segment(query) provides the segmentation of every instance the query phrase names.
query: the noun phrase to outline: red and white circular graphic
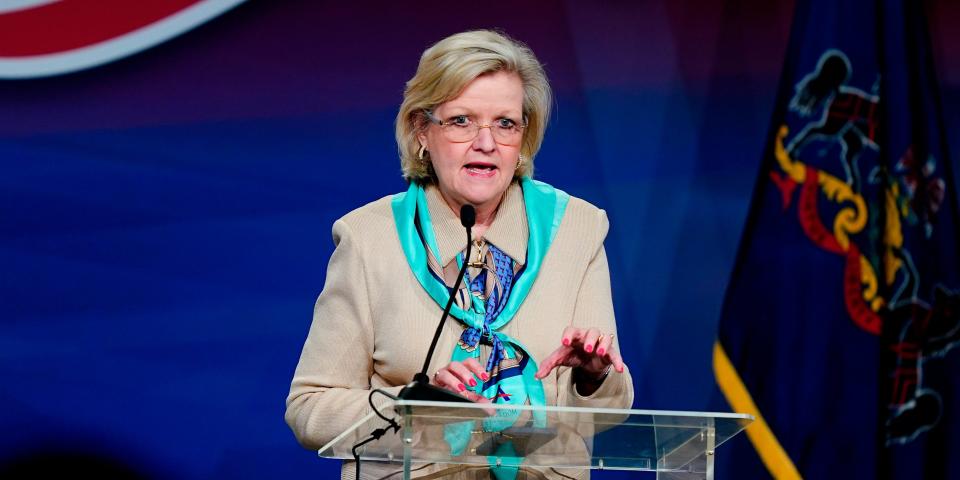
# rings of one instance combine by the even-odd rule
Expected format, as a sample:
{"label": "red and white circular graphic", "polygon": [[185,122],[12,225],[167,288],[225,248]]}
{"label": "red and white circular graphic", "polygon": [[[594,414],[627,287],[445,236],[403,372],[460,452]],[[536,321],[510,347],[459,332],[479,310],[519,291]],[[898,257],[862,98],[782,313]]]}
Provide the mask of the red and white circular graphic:
{"label": "red and white circular graphic", "polygon": [[19,79],[63,74],[98,66],[139,52],[177,36],[231,9],[246,0],[5,0],[0,3],[0,79]]}

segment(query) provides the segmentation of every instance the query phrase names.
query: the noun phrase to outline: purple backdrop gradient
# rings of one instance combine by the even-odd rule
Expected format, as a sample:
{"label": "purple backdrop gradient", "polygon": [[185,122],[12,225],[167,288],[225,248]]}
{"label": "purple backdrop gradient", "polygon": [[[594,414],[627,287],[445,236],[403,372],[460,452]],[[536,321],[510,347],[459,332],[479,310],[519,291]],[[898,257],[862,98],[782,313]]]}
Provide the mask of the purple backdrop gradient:
{"label": "purple backdrop gradient", "polygon": [[[537,166],[537,177],[607,209],[613,227],[607,241],[623,352],[635,374],[637,408],[701,410],[716,407],[710,355],[719,309],[758,168],[782,63],[794,3],[756,0],[607,2],[549,1],[503,3],[252,1],[188,34],[117,63],[71,75],[37,80],[0,82],[0,266],[0,463],[50,449],[107,457],[157,478],[334,477],[340,466],[299,448],[283,421],[284,400],[332,248],[329,230],[335,218],[369,201],[403,189],[391,125],[404,88],[424,47],[449,34],[471,28],[497,27],[528,43],[543,61],[556,92],[556,108]],[[939,1],[929,3],[953,153],[960,151],[960,43],[958,7]],[[630,474],[602,472],[596,478],[633,478]]]}

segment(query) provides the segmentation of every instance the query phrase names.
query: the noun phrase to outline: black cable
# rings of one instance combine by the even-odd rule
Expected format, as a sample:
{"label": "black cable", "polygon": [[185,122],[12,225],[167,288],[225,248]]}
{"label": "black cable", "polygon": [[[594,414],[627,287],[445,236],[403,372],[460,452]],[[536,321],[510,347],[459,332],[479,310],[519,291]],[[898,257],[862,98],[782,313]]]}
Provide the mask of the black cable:
{"label": "black cable", "polygon": [[393,418],[388,418],[381,414],[373,403],[372,400],[373,394],[379,393],[395,401],[399,398],[383,390],[379,389],[374,389],[368,396],[368,401],[374,413],[382,419],[390,423],[390,426],[397,430],[400,428]]}
{"label": "black cable", "polygon": [[389,423],[388,426],[376,429],[367,438],[353,446],[351,451],[355,460],[356,470],[356,479],[360,480],[360,459],[358,449],[366,444],[379,439],[385,434],[392,429],[395,434],[402,428],[393,418],[388,418],[381,414],[377,408],[373,403],[372,398],[375,393],[379,393],[393,400],[397,400],[397,397],[381,389],[373,389],[368,396],[368,401],[374,413],[382,419]]}
{"label": "black cable", "polygon": [[390,430],[389,426],[374,430],[368,438],[356,444],[352,448],[352,453],[356,463],[356,478],[360,479],[360,458],[357,450],[364,445],[373,441],[377,440]]}

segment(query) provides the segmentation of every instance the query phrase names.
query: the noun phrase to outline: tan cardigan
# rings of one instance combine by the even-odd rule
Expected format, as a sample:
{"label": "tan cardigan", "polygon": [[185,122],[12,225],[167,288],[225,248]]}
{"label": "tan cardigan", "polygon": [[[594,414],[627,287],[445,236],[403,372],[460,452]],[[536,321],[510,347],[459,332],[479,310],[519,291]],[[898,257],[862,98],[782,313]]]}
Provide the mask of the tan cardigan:
{"label": "tan cardigan", "polygon": [[[330,260],[324,287],[316,303],[312,322],[287,399],[286,420],[303,447],[316,450],[371,411],[367,400],[371,388],[382,388],[396,395],[420,368],[443,309],[425,292],[412,273],[400,246],[389,195],[351,212],[334,223],[333,237],[336,248]],[[606,255],[602,244],[609,228],[605,212],[573,196],[534,285],[513,320],[502,330],[522,343],[538,363],[560,345],[561,332],[568,325],[599,328],[603,333],[616,331]],[[599,389],[587,398],[577,394],[570,380],[570,368],[560,367],[542,381],[548,405],[630,408],[634,396],[629,369],[619,374],[613,369]],[[515,259],[525,260],[527,228],[521,189],[515,182],[509,189],[495,219],[484,237]],[[450,261],[467,244],[462,225],[432,186],[427,189],[428,203],[443,263]],[[464,327],[451,316],[446,323],[428,372],[435,371],[450,362],[453,348]],[[397,465],[363,463],[363,477],[373,469],[381,473],[398,470]],[[456,478],[489,478],[488,469],[461,473]],[[343,478],[353,478],[352,462],[344,462]],[[382,404],[385,397],[377,395],[374,403]]]}

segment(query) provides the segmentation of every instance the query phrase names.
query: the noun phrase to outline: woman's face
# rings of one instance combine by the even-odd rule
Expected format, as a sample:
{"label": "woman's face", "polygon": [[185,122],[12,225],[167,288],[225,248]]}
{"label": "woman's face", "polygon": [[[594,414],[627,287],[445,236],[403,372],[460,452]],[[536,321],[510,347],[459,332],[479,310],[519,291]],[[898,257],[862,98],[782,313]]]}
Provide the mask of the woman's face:
{"label": "woman's face", "polygon": [[429,152],[429,158],[438,179],[439,190],[445,201],[458,213],[460,206],[468,203],[474,205],[481,214],[494,211],[513,178],[520,152],[520,141],[513,145],[504,145],[498,142],[491,130],[499,125],[521,122],[524,93],[521,78],[514,72],[496,72],[483,75],[470,82],[459,96],[438,106],[432,113],[435,118],[444,121],[464,122],[468,120],[481,125],[495,125],[490,128],[480,128],[476,137],[466,142],[453,142],[446,137],[441,126],[431,123],[426,131],[417,137]]}

